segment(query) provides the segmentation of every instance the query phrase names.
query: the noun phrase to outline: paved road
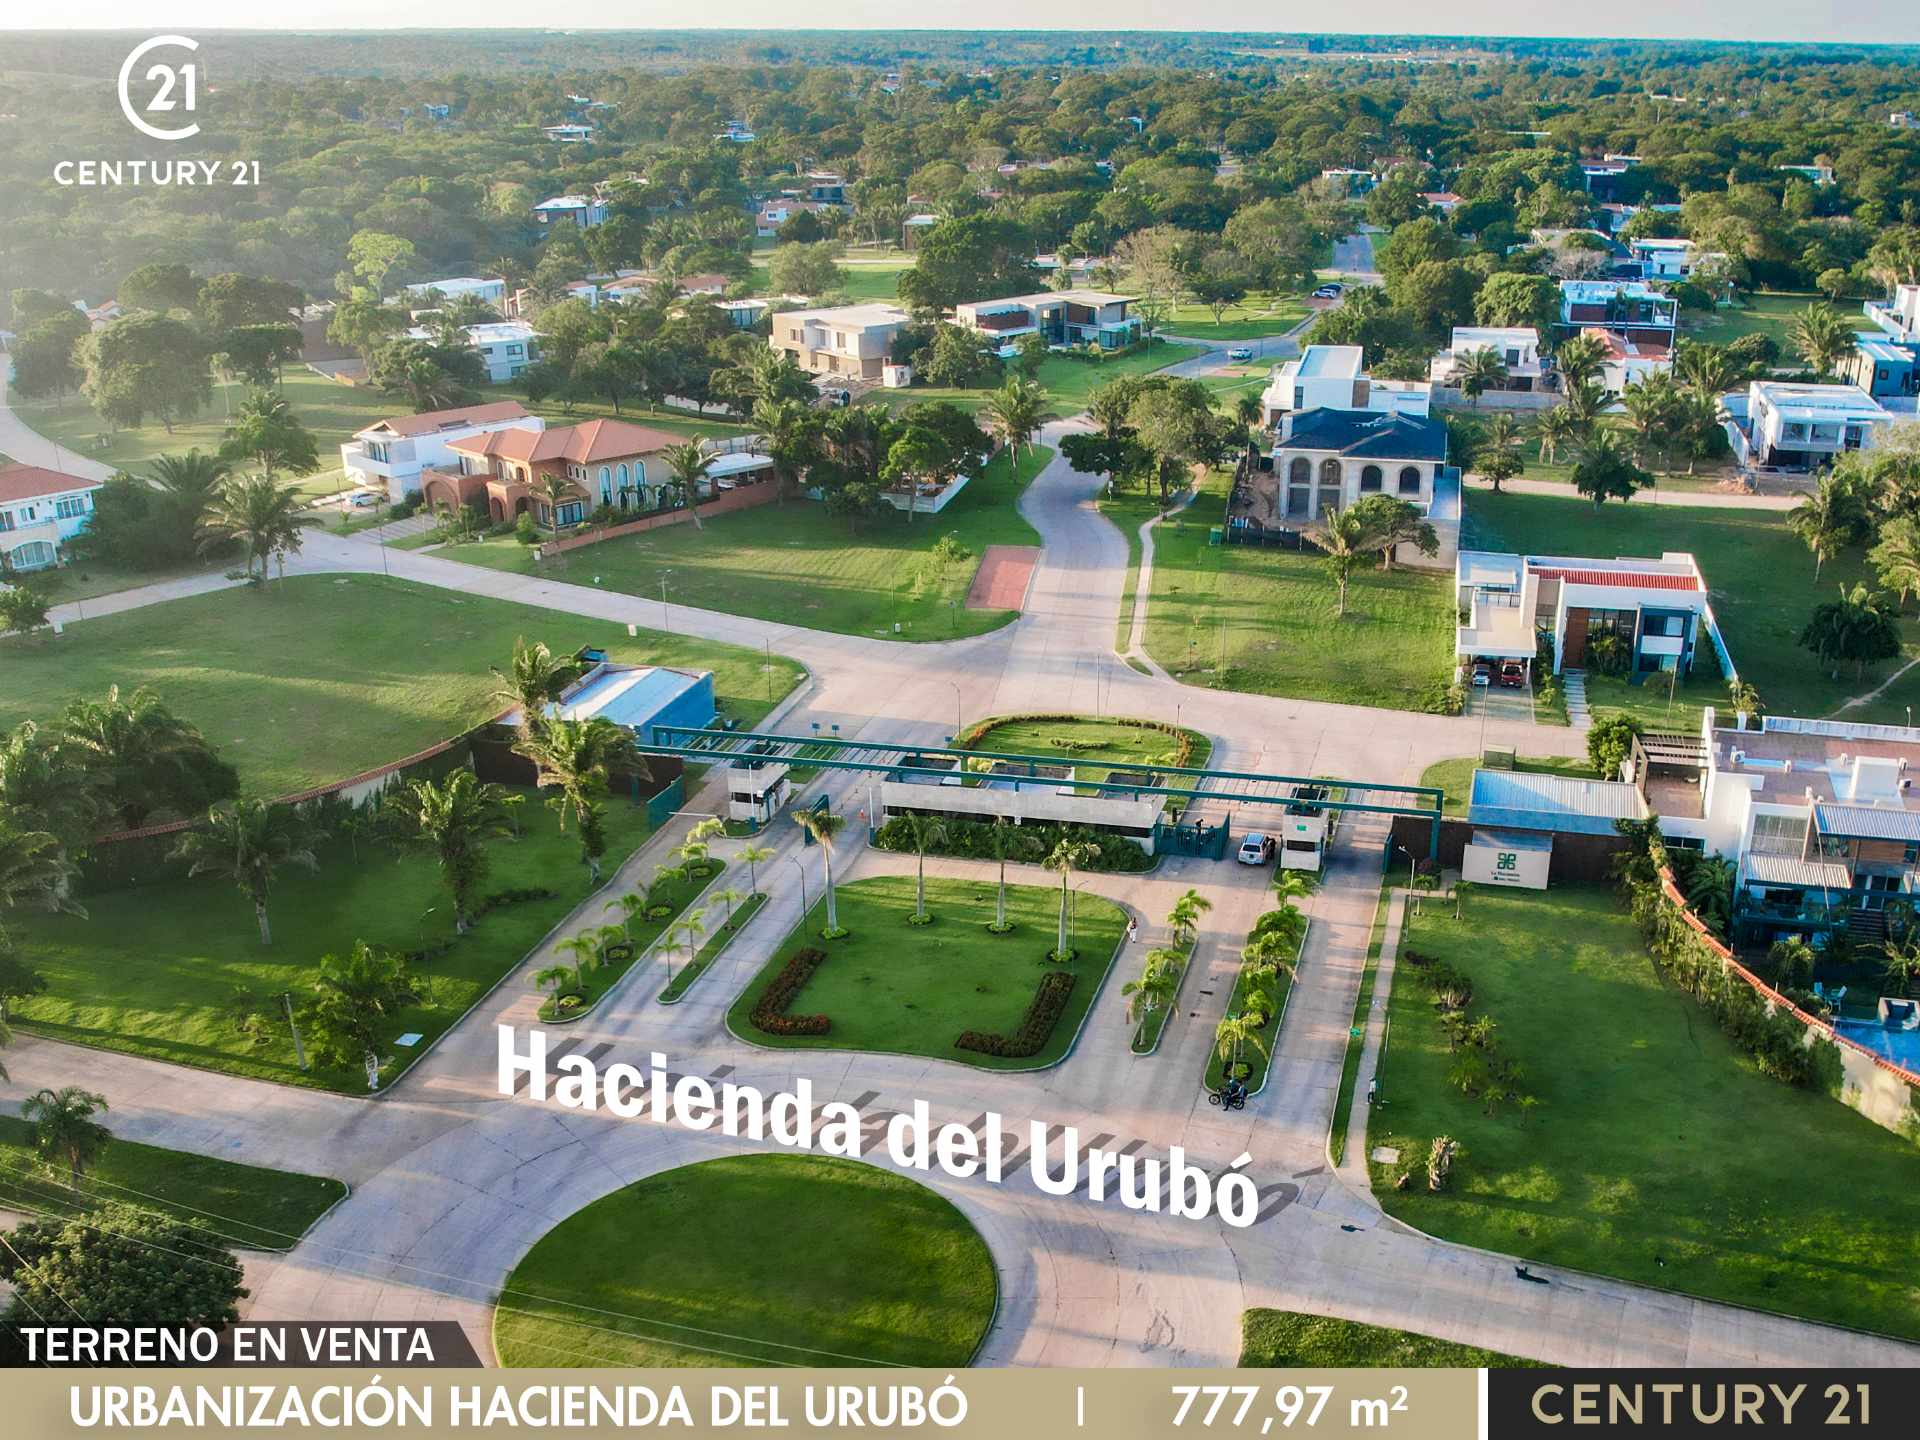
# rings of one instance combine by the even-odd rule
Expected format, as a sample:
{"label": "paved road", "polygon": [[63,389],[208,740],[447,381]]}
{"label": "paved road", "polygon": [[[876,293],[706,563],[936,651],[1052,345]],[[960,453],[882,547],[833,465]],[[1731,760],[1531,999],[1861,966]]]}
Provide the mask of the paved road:
{"label": "paved road", "polygon": [[40,435],[26,424],[10,407],[4,364],[0,364],[0,452],[17,462],[33,465],[88,479],[106,480],[114,473],[111,467],[60,446]]}
{"label": "paved road", "polygon": [[[1429,1240],[1382,1218],[1370,1194],[1327,1169],[1324,1142],[1379,884],[1382,821],[1353,825],[1309,911],[1314,921],[1265,1092],[1234,1116],[1207,1107],[1198,1080],[1246,929],[1267,902],[1263,871],[1199,860],[1171,859],[1151,876],[1084,880],[1140,914],[1145,948],[1175,895],[1191,884],[1213,899],[1177,1015],[1157,1056],[1131,1056],[1117,978],[1103,990],[1067,1063],[1024,1077],[905,1057],[761,1050],[732,1036],[723,1022],[727,1004],[800,915],[799,868],[817,898],[821,860],[785,825],[769,833],[780,854],[761,872],[770,903],[681,1006],[650,1004],[664,974],[642,966],[588,1019],[551,1035],[604,1063],[666,1054],[671,1068],[776,1090],[808,1077],[819,1100],[845,1098],[873,1122],[922,1098],[940,1122],[1001,1112],[1018,1133],[1030,1118],[1076,1126],[1081,1143],[1161,1154],[1177,1144],[1214,1172],[1249,1152],[1265,1219],[1246,1231],[1039,1194],[1025,1177],[1006,1184],[932,1179],[982,1230],[1001,1270],[1002,1306],[982,1357],[987,1363],[1067,1365],[1232,1364],[1244,1307],[1269,1304],[1400,1327],[1570,1364],[1913,1364],[1917,1348],[1582,1276],[1518,1284],[1510,1259]],[[250,1313],[278,1318],[458,1319],[490,1355],[490,1302],[514,1264],[548,1227],[590,1200],[651,1173],[747,1144],[498,1096],[493,1089],[496,1025],[531,1025],[536,998],[526,979],[545,954],[534,955],[381,1101],[317,1095],[24,1037],[10,1056],[9,1098],[39,1086],[82,1082],[111,1096],[117,1133],[192,1151],[339,1175],[355,1189],[290,1255],[249,1262]],[[1223,767],[1413,780],[1429,762],[1495,743],[1570,754],[1582,743],[1571,731],[1206,691],[1131,670],[1111,650],[1127,555],[1124,538],[1091,507],[1097,481],[1054,461],[1020,502],[1045,542],[1025,614],[995,634],[925,647],[830,634],[480,569],[418,552],[385,551],[392,573],[424,583],[782,651],[806,663],[816,684],[783,728],[838,722],[850,737],[931,741],[951,732],[954,716],[1037,709],[1133,714],[1186,723],[1210,734]],[[293,570],[378,570],[381,554],[363,540],[314,535]],[[866,851],[855,836],[837,866],[843,877],[899,871],[901,859]],[[844,812],[867,804],[861,780],[818,779]],[[630,860],[626,876],[643,874],[679,835],[673,826]],[[979,875],[980,865],[936,860],[934,874]],[[594,901],[571,928],[600,922]],[[714,808],[711,789],[688,808]]]}

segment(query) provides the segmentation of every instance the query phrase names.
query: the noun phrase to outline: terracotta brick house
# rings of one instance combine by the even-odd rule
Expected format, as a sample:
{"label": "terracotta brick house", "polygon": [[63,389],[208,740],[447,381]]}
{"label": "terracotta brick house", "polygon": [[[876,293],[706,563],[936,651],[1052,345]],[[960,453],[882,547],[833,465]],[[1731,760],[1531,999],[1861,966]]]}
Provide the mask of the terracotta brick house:
{"label": "terracotta brick house", "polygon": [[[459,469],[441,468],[425,472],[422,487],[429,507],[483,504],[493,522],[511,521],[529,512],[540,526],[558,530],[579,523],[600,506],[637,510],[658,508],[664,501],[661,491],[672,484],[672,473],[661,452],[682,442],[682,437],[619,420],[595,419],[575,426],[547,429],[507,428],[447,442]],[[549,496],[549,479],[559,479],[567,489],[557,502]]]}

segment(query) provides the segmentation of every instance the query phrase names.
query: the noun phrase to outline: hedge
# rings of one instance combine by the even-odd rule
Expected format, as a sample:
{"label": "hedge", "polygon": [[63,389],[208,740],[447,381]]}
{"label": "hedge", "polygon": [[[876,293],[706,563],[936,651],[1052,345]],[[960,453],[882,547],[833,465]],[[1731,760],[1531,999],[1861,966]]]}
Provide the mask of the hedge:
{"label": "hedge", "polygon": [[819,948],[808,947],[797,951],[764,990],[749,1016],[751,1023],[764,1033],[779,1036],[826,1035],[830,1030],[830,1018],[823,1014],[793,1015],[786,1013],[814,972],[828,957]]}
{"label": "hedge", "polygon": [[[1136,873],[1152,868],[1155,860],[1134,840],[1100,832],[1084,826],[1049,823],[999,827],[990,822],[945,819],[946,840],[928,850],[928,854],[995,861],[996,829],[1004,829],[1008,861],[1037,863],[1045,859],[1062,839],[1091,842],[1099,848],[1100,855],[1080,868],[1094,872]],[[872,842],[878,849],[915,854],[912,836],[904,817],[894,817],[877,829]]]}
{"label": "hedge", "polygon": [[1077,979],[1073,973],[1055,970],[1043,975],[1034,997],[1019,1027],[1011,1037],[972,1030],[964,1031],[955,1042],[956,1047],[1002,1058],[1025,1058],[1039,1053],[1047,1043],[1066,1005]]}

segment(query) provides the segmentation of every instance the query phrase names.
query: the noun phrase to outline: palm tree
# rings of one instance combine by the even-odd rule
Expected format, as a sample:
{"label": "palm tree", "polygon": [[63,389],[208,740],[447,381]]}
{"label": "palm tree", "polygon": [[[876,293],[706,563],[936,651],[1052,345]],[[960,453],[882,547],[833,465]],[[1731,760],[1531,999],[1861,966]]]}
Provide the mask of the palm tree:
{"label": "palm tree", "polygon": [[750,842],[741,847],[737,854],[737,859],[749,866],[749,881],[750,893],[757,894],[757,865],[773,858],[775,852],[772,847],[757,845]]}
{"label": "palm tree", "polygon": [[252,459],[263,475],[270,477],[278,470],[299,476],[312,474],[320,465],[314,439],[283,394],[271,389],[254,389],[250,390],[227,430],[221,454],[229,460]]}
{"label": "palm tree", "polygon": [[1265,969],[1291,976],[1297,974],[1299,943],[1305,927],[1304,918],[1290,908],[1282,912],[1296,918],[1298,924],[1285,928],[1275,927],[1251,939],[1241,952],[1243,964],[1252,969]]}
{"label": "palm tree", "polygon": [[1472,883],[1463,879],[1459,879],[1454,882],[1452,889],[1455,906],[1454,919],[1459,920],[1462,915],[1462,905],[1465,895],[1473,889]]}
{"label": "palm tree", "polygon": [[1180,978],[1182,957],[1177,950],[1157,948],[1147,953],[1140,978],[1123,985],[1122,993],[1129,1001],[1127,1014],[1130,1023],[1141,1024],[1147,1016],[1157,1012],[1172,1001]]}
{"label": "palm tree", "polygon": [[557,943],[555,949],[572,957],[571,971],[575,988],[582,991],[585,986],[584,973],[587,968],[598,965],[603,944],[598,930],[576,934]]}
{"label": "palm tree", "polygon": [[229,805],[213,807],[202,824],[186,832],[172,851],[172,858],[189,861],[188,877],[210,874],[231,880],[253,904],[262,945],[273,943],[266,904],[276,873],[288,864],[313,871],[319,867],[305,821],[292,806],[276,806],[262,799],[242,799]]}
{"label": "palm tree", "polygon": [[1030,447],[1032,437],[1045,423],[1057,417],[1047,407],[1047,392],[1037,381],[1013,375],[990,398],[981,412],[988,432],[1007,447],[1016,460],[1023,448]]}
{"label": "palm tree", "polygon": [[1821,477],[1814,490],[1804,493],[1787,517],[1787,525],[1808,547],[1814,556],[1816,582],[1822,565],[1856,529],[1861,517],[1861,508],[1854,488],[1840,475],[1830,473]]}
{"label": "palm tree", "polygon": [[1606,344],[1597,337],[1583,332],[1561,343],[1555,353],[1556,366],[1563,379],[1565,389],[1569,393],[1597,379],[1603,369],[1607,352]]}
{"label": "palm tree", "polygon": [[677,494],[689,509],[696,528],[704,528],[698,509],[700,485],[708,478],[714,459],[705,453],[697,441],[690,440],[663,450],[662,455],[672,475]]}
{"label": "palm tree", "polygon": [[259,562],[261,580],[268,578],[271,561],[301,551],[303,529],[322,523],[318,516],[304,512],[304,502],[294,486],[279,486],[266,474],[229,478],[212,497],[197,529],[202,550],[212,550],[237,542],[246,550],[247,577],[252,578],[255,561]]}
{"label": "palm tree", "polygon": [[1906,997],[1916,976],[1920,974],[1920,937],[1911,930],[1898,940],[1890,938],[1883,943],[1881,956],[1882,992],[1891,996]]}
{"label": "palm tree", "polygon": [[1732,389],[1738,381],[1737,369],[1726,347],[1689,341],[1681,345],[1675,356],[1675,371],[1689,390],[1708,397],[1716,397]]}
{"label": "palm tree", "polygon": [[1168,915],[1168,924],[1178,945],[1192,944],[1201,917],[1212,909],[1212,903],[1191,887],[1178,898]]}
{"label": "palm tree", "polygon": [[632,732],[599,715],[583,720],[550,719],[538,730],[520,736],[514,743],[514,751],[535,763],[537,788],[559,790],[560,794],[548,803],[559,816],[561,832],[565,831],[569,810],[585,826],[587,810],[597,796],[605,791],[610,775],[617,770],[646,776],[647,768],[636,748]]}
{"label": "palm tree", "polygon": [[1593,431],[1599,422],[1600,415],[1608,403],[1607,393],[1596,381],[1585,381],[1567,388],[1562,404],[1572,418],[1575,439],[1584,441]]}
{"label": "palm tree", "polygon": [[553,992],[553,999],[557,1001],[563,987],[571,983],[577,983],[575,969],[564,965],[552,965],[539,970],[531,977],[536,988],[551,988]]}
{"label": "palm tree", "polygon": [[450,408],[461,403],[468,393],[459,381],[431,359],[424,356],[409,362],[396,388],[404,392],[418,414]]}
{"label": "palm tree", "polygon": [[1508,369],[1501,355],[1491,347],[1482,345],[1473,347],[1456,361],[1454,369],[1454,381],[1477,409],[1480,394],[1502,384],[1508,376]]}
{"label": "palm tree", "polygon": [[1887,521],[1879,530],[1876,543],[1867,555],[1882,585],[1897,592],[1902,610],[1910,594],[1920,590],[1920,524],[1911,517],[1903,516]]}
{"label": "palm tree", "polygon": [[190,523],[197,524],[231,474],[231,463],[216,455],[206,454],[194,448],[182,456],[161,455],[148,466],[148,476],[153,485],[166,494],[171,505]]}
{"label": "palm tree", "polygon": [[1073,957],[1069,949],[1070,931],[1070,878],[1072,873],[1100,855],[1100,847],[1093,842],[1062,837],[1043,862],[1044,868],[1058,871],[1061,876],[1061,895],[1056,949],[1049,958],[1065,963]]}
{"label": "palm tree", "polygon": [[1268,1053],[1266,1042],[1262,1034],[1263,1025],[1255,1022],[1253,1015],[1244,1013],[1226,1016],[1216,1026],[1215,1049],[1223,1063],[1223,1076],[1228,1079],[1236,1078],[1241,1050],[1249,1046],[1264,1055]]}
{"label": "palm tree", "polygon": [[46,1162],[63,1161],[69,1170],[70,1184],[77,1189],[85,1171],[92,1166],[112,1137],[109,1131],[91,1117],[109,1108],[104,1096],[76,1086],[67,1086],[56,1091],[45,1087],[22,1102],[22,1116],[33,1129],[35,1149]]}
{"label": "palm tree", "polygon": [[1795,349],[1818,376],[1828,375],[1853,342],[1850,327],[1831,305],[1811,305],[1794,317],[1790,327],[1789,337]]}
{"label": "palm tree", "polygon": [[1271,885],[1284,908],[1295,908],[1298,901],[1310,897],[1318,886],[1312,872],[1283,869],[1276,872]]}
{"label": "palm tree", "polygon": [[783,490],[796,486],[804,472],[819,458],[823,427],[845,435],[858,428],[870,431],[873,421],[865,405],[837,411],[823,423],[816,412],[797,399],[757,399],[751,411],[751,422],[760,433],[765,452],[772,458],[775,475]]}
{"label": "palm tree", "polygon": [[530,645],[522,638],[516,638],[508,672],[490,666],[500,683],[494,694],[495,702],[519,710],[519,730],[523,737],[544,725],[546,709],[562,687],[567,673],[566,665],[556,658],[542,641]]}
{"label": "palm tree", "polygon": [[682,943],[687,947],[689,965],[693,958],[696,944],[700,936],[705,918],[705,907],[685,913],[669,927],[666,950],[668,958],[668,982],[672,982],[671,950]]}
{"label": "palm tree", "polygon": [[996,816],[991,833],[991,841],[998,868],[998,875],[996,895],[996,916],[989,928],[992,933],[1006,934],[1011,928],[1006,918],[1006,865],[1011,844],[1013,828],[1004,816]]}
{"label": "palm tree", "polygon": [[441,781],[424,780],[405,785],[394,799],[392,810],[408,839],[434,853],[450,895],[456,932],[463,935],[468,930],[471,901],[488,870],[487,839],[514,834],[513,811],[522,799],[499,784],[482,782],[471,769],[454,770]]}
{"label": "palm tree", "polygon": [[80,771],[100,792],[119,799],[119,820],[126,828],[138,828],[156,817],[148,803],[156,774],[189,777],[198,772],[208,747],[197,729],[173,714],[152,689],[142,686],[123,700],[118,686],[111,686],[102,700],[69,701],[59,724],[63,752],[70,749]]}
{"label": "palm tree", "polygon": [[1763,708],[1763,701],[1756,688],[1744,679],[1736,677],[1728,681],[1729,704],[1739,719],[1743,729],[1745,717],[1759,714]]}
{"label": "palm tree", "polygon": [[948,833],[946,825],[936,817],[909,813],[901,817],[910,842],[916,853],[916,902],[912,923],[923,925],[931,921],[926,909],[924,863],[927,851],[945,842]]}
{"label": "palm tree", "polygon": [[835,839],[847,823],[846,817],[824,810],[817,811],[809,809],[795,812],[792,818],[812,840],[821,847],[823,857],[826,915],[825,938],[839,938],[844,933],[837,924],[836,898],[832,868]]}
{"label": "palm tree", "polygon": [[64,749],[59,739],[43,734],[36,722],[28,720],[0,736],[0,819],[19,828],[45,831],[58,835],[65,849],[80,845],[93,836],[101,808],[93,777],[81,769],[73,752]]}
{"label": "palm tree", "polygon": [[1525,427],[1511,411],[1501,411],[1490,418],[1483,427],[1474,448],[1474,464],[1481,474],[1490,480],[1497,494],[1504,480],[1523,472],[1525,464],[1517,452],[1526,435]]}
{"label": "palm tree", "polygon": [[706,875],[711,861],[711,841],[725,834],[725,822],[711,815],[692,826],[685,841],[672,852],[693,875]]}
{"label": "palm tree", "polygon": [[549,528],[557,535],[561,528],[561,507],[583,499],[584,493],[576,482],[561,474],[547,473],[532,491],[535,498],[545,504],[549,519]]}
{"label": "palm tree", "polygon": [[314,996],[308,1008],[308,1021],[316,1055],[324,1062],[344,1067],[357,1058],[363,1061],[370,1091],[378,1088],[380,1033],[386,1022],[420,999],[420,990],[402,958],[359,941],[344,961],[334,954],[322,956]]}
{"label": "palm tree", "polygon": [[1543,412],[1535,424],[1542,457],[1549,464],[1554,464],[1560,447],[1576,442],[1581,428],[1580,418],[1569,406],[1563,403]]}
{"label": "palm tree", "polygon": [[1769,949],[1768,958],[1773,970],[1773,978],[1776,985],[1783,989],[1802,985],[1813,973],[1816,957],[1810,945],[1802,938],[1795,936],[1775,942]]}
{"label": "palm tree", "polygon": [[1642,463],[1652,464],[1657,456],[1663,456],[1673,432],[1677,406],[1677,387],[1670,375],[1650,375],[1625,389],[1622,402],[1637,439],[1638,458]]}
{"label": "palm tree", "polygon": [[725,907],[725,916],[722,927],[729,930],[733,928],[735,906],[743,903],[748,897],[747,893],[740,891],[736,888],[729,887],[721,890],[714,894],[713,898],[723,903]]}
{"label": "palm tree", "polygon": [[1325,567],[1337,585],[1338,597],[1336,619],[1345,615],[1348,585],[1352,573],[1373,551],[1373,537],[1363,520],[1350,509],[1332,511],[1324,521],[1308,527],[1307,536],[1323,553]]}

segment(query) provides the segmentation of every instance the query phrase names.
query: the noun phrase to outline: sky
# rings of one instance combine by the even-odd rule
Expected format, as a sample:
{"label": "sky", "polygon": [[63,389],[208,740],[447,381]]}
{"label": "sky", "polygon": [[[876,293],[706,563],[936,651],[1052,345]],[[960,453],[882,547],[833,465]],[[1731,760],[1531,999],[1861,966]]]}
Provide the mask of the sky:
{"label": "sky", "polygon": [[[1905,0],[1610,0],[1606,6],[1516,4],[1509,0],[1369,0],[1363,17],[1341,16],[1339,28],[1348,33],[1638,37],[1920,43],[1920,4]],[[840,0],[814,9],[786,0],[728,0],[710,24],[729,29],[866,28],[1269,30],[1301,26],[1325,14],[1256,0],[990,0]],[[263,7],[255,0],[65,0],[57,7],[6,5],[0,29],[204,30],[289,28],[262,21]],[[523,0],[308,0],[298,8],[299,29],[525,28],[530,12]],[[569,29],[699,28],[680,0],[570,0],[566,10]],[[285,15],[266,10],[275,22]]]}

